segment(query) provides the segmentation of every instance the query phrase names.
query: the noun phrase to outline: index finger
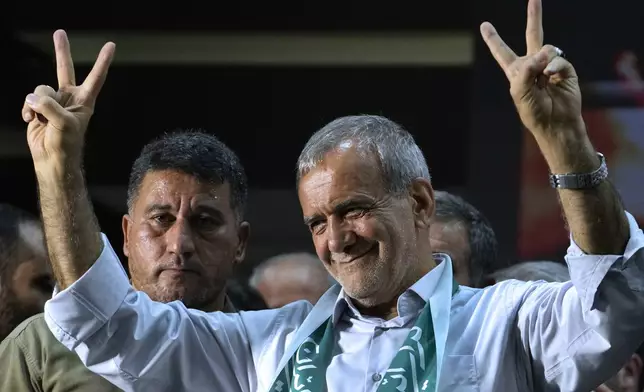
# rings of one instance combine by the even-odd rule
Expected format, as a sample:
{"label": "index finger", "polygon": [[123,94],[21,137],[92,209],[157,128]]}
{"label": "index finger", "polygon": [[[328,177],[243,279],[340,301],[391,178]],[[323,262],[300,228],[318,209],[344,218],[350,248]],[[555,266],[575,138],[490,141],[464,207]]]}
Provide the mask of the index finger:
{"label": "index finger", "polygon": [[517,56],[507,45],[501,38],[494,27],[488,22],[484,22],[480,28],[481,34],[491,53],[506,74],[507,75],[509,66],[517,60]]}
{"label": "index finger", "polygon": [[104,83],[107,76],[108,70],[113,58],[115,50],[115,44],[112,42],[108,42],[102,48],[92,69],[83,83],[82,86],[93,99],[96,99]]}
{"label": "index finger", "polygon": [[526,39],[527,53],[532,54],[537,53],[543,45],[543,35],[544,37],[542,21],[542,5],[541,0],[530,0],[528,4],[526,34]]}
{"label": "index finger", "polygon": [[75,86],[75,74],[73,62],[71,55],[70,44],[66,32],[63,30],[57,30],[53,36],[55,51],[57,75],[59,87],[70,86]]}

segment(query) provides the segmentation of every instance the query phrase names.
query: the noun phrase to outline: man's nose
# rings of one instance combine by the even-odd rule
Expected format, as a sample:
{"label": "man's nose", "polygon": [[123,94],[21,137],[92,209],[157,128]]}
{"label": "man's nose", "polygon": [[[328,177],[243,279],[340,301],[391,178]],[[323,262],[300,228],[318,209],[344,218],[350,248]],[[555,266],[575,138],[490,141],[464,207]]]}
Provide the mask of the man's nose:
{"label": "man's nose", "polygon": [[328,242],[328,248],[331,253],[343,253],[352,245],[356,242],[356,235],[344,221],[339,219],[329,219],[327,224]]}
{"label": "man's nose", "polygon": [[169,252],[185,257],[189,257],[195,250],[193,238],[193,231],[188,222],[182,219],[177,219],[172,226],[166,233],[167,248]]}

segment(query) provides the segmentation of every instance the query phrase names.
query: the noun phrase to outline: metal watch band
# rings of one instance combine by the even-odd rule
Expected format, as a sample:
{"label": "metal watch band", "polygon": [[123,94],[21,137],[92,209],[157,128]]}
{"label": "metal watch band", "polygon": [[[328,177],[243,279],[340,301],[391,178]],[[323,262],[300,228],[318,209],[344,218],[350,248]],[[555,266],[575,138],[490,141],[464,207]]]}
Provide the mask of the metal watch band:
{"label": "metal watch band", "polygon": [[581,174],[575,174],[571,173],[565,174],[550,174],[550,183],[553,188],[566,189],[586,189],[596,187],[608,177],[608,170],[604,155],[600,153],[596,153],[600,159],[600,167],[591,173]]}

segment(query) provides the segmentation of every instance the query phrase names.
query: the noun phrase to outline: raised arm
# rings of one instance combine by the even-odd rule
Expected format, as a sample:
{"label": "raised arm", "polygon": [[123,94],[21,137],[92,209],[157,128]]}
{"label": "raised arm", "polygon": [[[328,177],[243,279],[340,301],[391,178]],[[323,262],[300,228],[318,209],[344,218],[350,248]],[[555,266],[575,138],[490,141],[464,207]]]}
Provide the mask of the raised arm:
{"label": "raised arm", "polygon": [[[600,169],[600,160],[588,137],[581,112],[581,96],[577,75],[572,65],[563,57],[560,49],[550,45],[543,45],[542,11],[541,0],[529,0],[526,36],[527,55],[518,57],[503,41],[493,26],[487,22],[481,24],[481,33],[491,52],[505,73],[510,83],[510,91],[518,112],[524,125],[534,137],[552,173],[585,175]],[[572,235],[577,245],[587,254],[622,254],[629,238],[628,223],[619,197],[611,184],[605,180],[594,185],[576,189],[558,188],[563,212]]]}
{"label": "raised arm", "polygon": [[27,95],[22,113],[24,121],[28,122],[27,137],[37,177],[42,218],[45,228],[45,235],[55,277],[60,288],[65,289],[86,272],[101,253],[102,245],[99,228],[88,198],[82,167],[84,137],[96,100],[105,80],[116,46],[110,42],[104,45],[93,68],[83,83],[77,87],[68,38],[63,30],[54,32],[54,39],[59,87],[57,91],[49,86],[39,85],[32,94]]}
{"label": "raised arm", "polygon": [[105,80],[115,47],[112,43],[105,44],[95,65],[83,84],[76,86],[68,39],[64,31],[57,31],[54,36],[59,84],[57,91],[47,86],[39,86],[34,93],[27,96],[22,116],[28,124],[27,136],[37,175],[43,220],[48,249],[59,291],[45,306],[46,322],[56,338],[77,353],[86,366],[126,391],[197,390],[254,391],[257,386],[256,368],[268,369],[269,377],[277,364],[262,359],[261,354],[265,343],[271,344],[270,336],[287,334],[304,316],[309,309],[301,304],[281,310],[240,314],[207,313],[186,309],[182,303],[163,304],[151,301],[147,295],[133,290],[119,261],[105,237],[101,234],[89,200],[82,168],[82,153],[85,133],[99,92]]}
{"label": "raised arm", "polygon": [[527,54],[520,58],[503,42],[492,25],[487,22],[481,25],[482,36],[510,82],[510,91],[521,120],[534,137],[552,173],[556,175],[569,175],[572,180],[558,182],[560,177],[554,177],[572,241],[566,258],[572,281],[562,284],[507,283],[510,303],[505,306],[515,313],[508,315],[516,320],[520,346],[527,357],[534,385],[547,389],[554,388],[569,391],[587,391],[609,378],[635,350],[644,336],[644,237],[635,220],[625,212],[616,191],[606,178],[607,174],[587,135],[581,112],[581,96],[576,72],[557,47],[543,44],[542,11],[540,0],[529,0],[526,36]]}
{"label": "raised arm", "polygon": [[[146,294],[132,289],[122,266],[107,239],[103,236],[104,246],[100,257],[81,278],[46,303],[45,319],[54,336],[67,347],[75,352],[89,369],[126,391],[190,391],[194,390],[255,391],[260,383],[267,384],[283,351],[283,338],[294,331],[310,309],[310,305],[301,302],[276,310],[227,314],[221,312],[207,313],[186,308],[182,302],[176,301],[167,304],[151,301]],[[263,352],[275,353],[275,356],[262,355]]]}

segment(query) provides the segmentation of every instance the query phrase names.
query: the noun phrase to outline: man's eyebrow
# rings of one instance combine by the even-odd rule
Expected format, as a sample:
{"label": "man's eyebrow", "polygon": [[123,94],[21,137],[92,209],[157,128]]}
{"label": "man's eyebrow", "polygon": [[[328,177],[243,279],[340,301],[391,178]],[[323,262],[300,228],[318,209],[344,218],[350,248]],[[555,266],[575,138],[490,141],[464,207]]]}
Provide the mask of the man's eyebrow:
{"label": "man's eyebrow", "polygon": [[306,226],[310,226],[313,223],[322,218],[318,215],[314,215],[312,216],[305,216],[304,219],[304,223]]}
{"label": "man's eyebrow", "polygon": [[[373,200],[363,199],[348,199],[340,202],[334,205],[332,209],[333,213],[340,213],[344,212],[352,207],[369,205],[373,204]],[[316,214],[311,216],[304,216],[304,224],[308,226],[317,220],[322,219],[320,215]]]}
{"label": "man's eyebrow", "polygon": [[364,206],[365,204],[369,204],[372,202],[370,201],[359,199],[349,199],[338,203],[337,204],[333,206],[333,211],[334,213],[343,212],[352,207],[360,206]]}
{"label": "man's eyebrow", "polygon": [[148,214],[152,212],[162,211],[165,212],[171,210],[172,208],[170,205],[166,204],[159,204],[155,203],[148,206],[145,210],[145,214]]}

